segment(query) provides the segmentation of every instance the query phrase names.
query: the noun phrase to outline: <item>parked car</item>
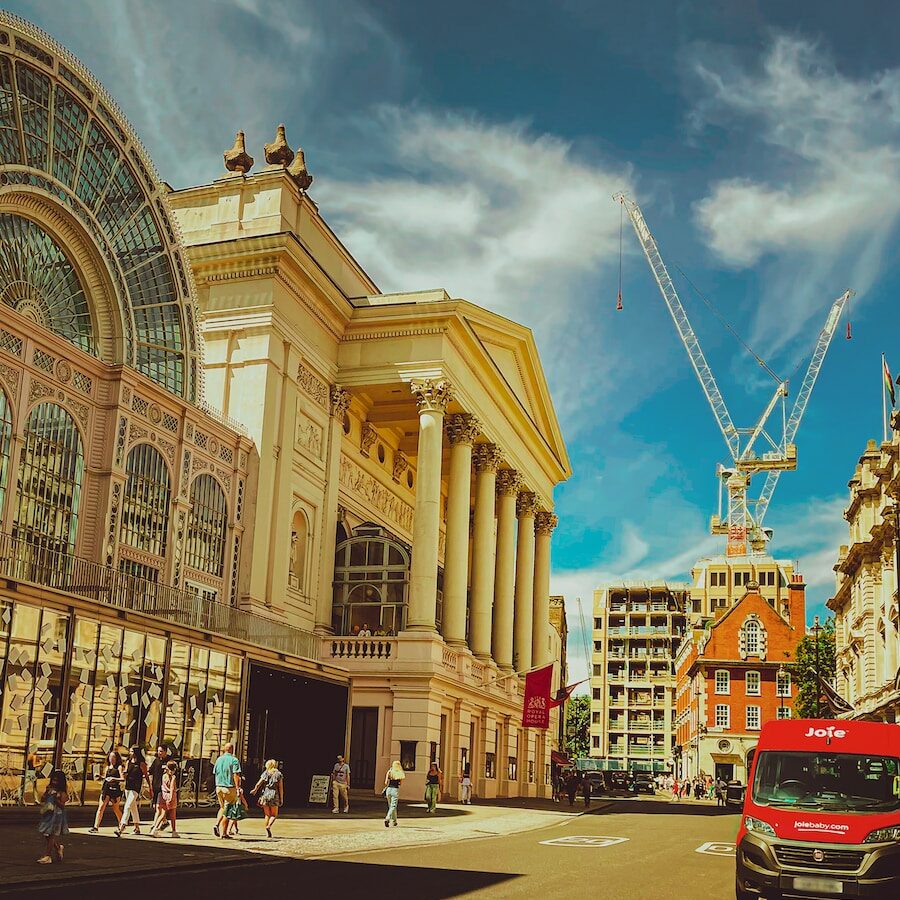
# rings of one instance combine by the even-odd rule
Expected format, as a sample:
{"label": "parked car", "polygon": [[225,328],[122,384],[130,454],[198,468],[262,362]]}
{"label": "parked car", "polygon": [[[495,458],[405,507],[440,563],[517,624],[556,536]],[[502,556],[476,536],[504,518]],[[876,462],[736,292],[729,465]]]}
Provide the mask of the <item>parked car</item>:
{"label": "parked car", "polygon": [[610,771],[604,773],[606,781],[606,786],[609,793],[632,793],[635,791],[633,778],[630,773],[622,771]]}
{"label": "parked car", "polygon": [[656,787],[652,773],[636,772],[633,777],[634,790],[638,793],[645,793],[653,795],[656,793]]}

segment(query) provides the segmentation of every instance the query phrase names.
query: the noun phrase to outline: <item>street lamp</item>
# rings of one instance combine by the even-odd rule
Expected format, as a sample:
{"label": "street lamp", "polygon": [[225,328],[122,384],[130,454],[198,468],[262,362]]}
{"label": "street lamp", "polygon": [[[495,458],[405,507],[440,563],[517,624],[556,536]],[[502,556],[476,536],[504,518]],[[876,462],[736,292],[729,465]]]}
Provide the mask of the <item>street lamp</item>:
{"label": "street lamp", "polygon": [[778,695],[779,705],[779,711],[778,715],[779,719],[784,719],[784,705],[783,701],[784,697],[784,692],[783,688],[786,671],[783,661],[779,666],[776,675],[776,691]]}
{"label": "street lamp", "polygon": [[820,718],[821,679],[820,675],[819,654],[819,633],[820,627],[818,614],[814,619],[815,649],[816,688],[817,686],[816,699],[816,717]]}

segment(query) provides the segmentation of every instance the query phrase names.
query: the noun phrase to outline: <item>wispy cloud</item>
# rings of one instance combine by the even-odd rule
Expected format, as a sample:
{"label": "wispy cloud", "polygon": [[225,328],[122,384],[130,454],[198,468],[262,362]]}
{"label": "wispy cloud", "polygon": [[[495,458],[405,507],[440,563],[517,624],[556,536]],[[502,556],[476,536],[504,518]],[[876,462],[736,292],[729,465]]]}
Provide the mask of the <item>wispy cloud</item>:
{"label": "wispy cloud", "polygon": [[848,285],[863,293],[876,279],[900,212],[900,69],[890,69],[869,77],[844,75],[819,45],[799,37],[776,36],[757,69],[743,66],[726,53],[708,49],[694,67],[703,92],[692,119],[696,128],[718,125],[745,133],[748,142],[761,142],[759,175],[752,177],[730,177],[713,184],[710,193],[695,205],[695,217],[713,252],[724,262],[737,267],[762,266],[764,294],[750,342],[768,345],[770,354],[788,343]]}

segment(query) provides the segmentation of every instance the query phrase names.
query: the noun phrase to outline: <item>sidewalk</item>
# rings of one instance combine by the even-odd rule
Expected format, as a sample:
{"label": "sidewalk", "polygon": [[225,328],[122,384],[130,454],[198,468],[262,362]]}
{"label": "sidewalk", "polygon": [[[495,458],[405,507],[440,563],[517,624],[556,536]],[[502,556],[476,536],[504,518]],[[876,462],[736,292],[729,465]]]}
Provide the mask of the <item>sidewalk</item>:
{"label": "sidewalk", "polygon": [[[264,862],[269,856],[312,858],[512,834],[561,822],[585,812],[582,805],[573,808],[543,800],[516,798],[463,806],[452,802],[440,806],[435,814],[429,816],[423,802],[400,802],[398,827],[385,828],[382,823],[385,810],[383,801],[354,799],[350,813],[335,815],[324,809],[285,811],[276,824],[273,839],[267,839],[259,810],[242,823],[239,837],[222,841],[211,833],[215,812],[178,818],[179,840],[167,835],[151,838],[146,825],[140,837],[127,832],[122,838],[114,838],[111,815],[100,834],[88,834],[87,825],[71,823],[72,832],[65,841],[66,859],[63,865],[40,866],[35,863],[44,848],[36,829],[37,816],[28,824],[17,815],[16,820],[3,822],[4,864],[0,869],[0,894],[13,892],[24,883],[68,881],[74,878],[131,877],[143,871],[163,868],[191,868]],[[600,809],[606,804],[596,801],[591,809]]]}

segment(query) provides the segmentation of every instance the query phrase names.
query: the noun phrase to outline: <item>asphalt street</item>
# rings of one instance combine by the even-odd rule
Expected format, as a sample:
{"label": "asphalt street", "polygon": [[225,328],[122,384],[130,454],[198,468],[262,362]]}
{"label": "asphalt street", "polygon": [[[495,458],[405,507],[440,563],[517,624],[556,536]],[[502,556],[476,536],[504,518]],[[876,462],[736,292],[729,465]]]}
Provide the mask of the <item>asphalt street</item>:
{"label": "asphalt street", "polygon": [[705,804],[671,803],[663,799],[630,799],[616,800],[606,808],[547,827],[518,834],[424,846],[315,859],[262,858],[250,853],[245,859],[216,862],[189,870],[164,870],[127,877],[120,875],[74,883],[29,887],[20,885],[15,895],[24,898],[89,898],[97,900],[180,898],[321,895],[331,900],[360,897],[471,898],[590,898],[625,900],[650,900],[670,896],[678,900],[732,898],[734,879],[733,843],[739,816]]}

